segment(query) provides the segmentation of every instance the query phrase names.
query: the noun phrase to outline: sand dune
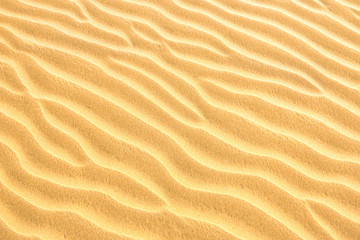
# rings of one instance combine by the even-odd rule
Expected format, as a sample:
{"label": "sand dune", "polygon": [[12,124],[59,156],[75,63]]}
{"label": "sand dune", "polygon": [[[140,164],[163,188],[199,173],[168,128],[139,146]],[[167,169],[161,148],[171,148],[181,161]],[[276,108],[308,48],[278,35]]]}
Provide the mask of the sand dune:
{"label": "sand dune", "polygon": [[104,0],[1,0],[0,5],[0,239],[74,239],[189,240],[252,239],[353,240],[360,239],[360,4],[353,0]]}

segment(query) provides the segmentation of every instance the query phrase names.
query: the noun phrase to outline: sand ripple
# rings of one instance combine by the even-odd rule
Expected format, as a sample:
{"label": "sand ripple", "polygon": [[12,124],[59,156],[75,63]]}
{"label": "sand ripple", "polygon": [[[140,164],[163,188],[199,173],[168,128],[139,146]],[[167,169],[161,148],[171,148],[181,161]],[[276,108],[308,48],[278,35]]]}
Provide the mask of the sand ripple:
{"label": "sand ripple", "polygon": [[354,240],[360,238],[360,4],[353,0],[107,0],[1,0],[0,8],[0,239],[84,239],[183,240],[253,239]]}

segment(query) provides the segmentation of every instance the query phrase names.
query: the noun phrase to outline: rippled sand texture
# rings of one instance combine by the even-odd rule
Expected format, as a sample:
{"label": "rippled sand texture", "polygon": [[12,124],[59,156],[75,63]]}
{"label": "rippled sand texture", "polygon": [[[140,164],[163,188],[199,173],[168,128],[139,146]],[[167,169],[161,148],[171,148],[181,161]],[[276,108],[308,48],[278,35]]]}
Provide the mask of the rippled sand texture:
{"label": "rippled sand texture", "polygon": [[108,239],[135,240],[329,240],[360,240],[360,2],[355,0],[21,0],[0,0],[0,239],[75,240],[104,240]]}

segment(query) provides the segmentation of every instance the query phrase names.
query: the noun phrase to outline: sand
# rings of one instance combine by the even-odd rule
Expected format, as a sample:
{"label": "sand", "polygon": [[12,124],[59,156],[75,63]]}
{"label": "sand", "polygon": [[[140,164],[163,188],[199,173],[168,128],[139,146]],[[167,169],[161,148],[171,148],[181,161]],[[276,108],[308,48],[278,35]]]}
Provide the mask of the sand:
{"label": "sand", "polygon": [[360,2],[356,0],[0,0],[0,239],[75,240],[104,240],[108,239],[151,240],[360,240]]}

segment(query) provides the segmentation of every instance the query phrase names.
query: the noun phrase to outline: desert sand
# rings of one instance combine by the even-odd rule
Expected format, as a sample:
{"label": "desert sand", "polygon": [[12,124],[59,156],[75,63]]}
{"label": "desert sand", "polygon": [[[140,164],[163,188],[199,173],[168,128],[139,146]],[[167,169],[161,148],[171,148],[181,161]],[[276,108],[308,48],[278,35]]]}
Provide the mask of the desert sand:
{"label": "desert sand", "polygon": [[0,239],[75,240],[240,240],[360,240],[360,2],[356,0],[0,0]]}

